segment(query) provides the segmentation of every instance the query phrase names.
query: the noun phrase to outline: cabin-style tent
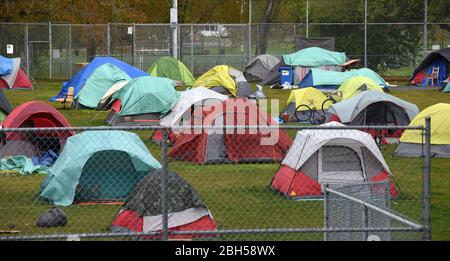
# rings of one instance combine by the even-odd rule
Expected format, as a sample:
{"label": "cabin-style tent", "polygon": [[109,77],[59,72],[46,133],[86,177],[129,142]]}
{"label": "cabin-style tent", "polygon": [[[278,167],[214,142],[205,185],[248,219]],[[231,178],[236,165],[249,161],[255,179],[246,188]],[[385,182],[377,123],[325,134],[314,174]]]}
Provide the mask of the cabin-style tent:
{"label": "cabin-style tent", "polygon": [[[321,130],[304,130],[297,132],[296,138],[278,170],[275,174],[271,184],[272,189],[292,199],[313,198],[321,197],[323,191],[322,186],[326,184],[333,185],[349,184],[370,181],[379,181],[390,180],[390,192],[391,196],[395,197],[399,195],[392,178],[392,174],[382,154],[374,140],[369,134],[358,130],[342,129],[325,129]],[[332,122],[322,125],[332,127],[344,126],[336,122]]]}
{"label": "cabin-style tent", "polygon": [[[214,104],[210,106],[204,106],[202,113],[204,116],[201,120],[203,129],[188,129],[179,135],[169,154],[170,159],[183,160],[199,163],[225,163],[264,162],[278,162],[283,158],[291,143],[291,139],[285,131],[276,128],[268,129],[263,126],[276,126],[275,122],[251,100],[235,98],[223,101],[221,104]],[[222,129],[223,126],[256,126],[260,126],[260,129],[236,129],[232,131],[228,130]],[[217,127],[207,129],[212,126]]]}
{"label": "cabin-style tent", "polygon": [[266,78],[267,76],[270,72],[280,61],[280,59],[272,55],[268,54],[263,54],[257,56],[251,60],[249,62],[246,66],[243,73],[245,77],[248,82],[259,82]]}
{"label": "cabin-style tent", "polygon": [[169,56],[164,56],[155,61],[152,65],[148,70],[149,74],[156,77],[163,77],[171,79],[177,81],[182,82],[186,86],[190,87],[194,84],[195,80],[191,72],[184,63],[177,59]]}
{"label": "cabin-style tent", "polygon": [[[113,221],[111,225],[112,232],[161,232],[162,228],[161,185],[161,181],[163,172],[160,168],[152,171],[140,181],[137,184],[133,191],[126,200],[119,213]],[[167,171],[167,188],[169,201],[168,204],[168,227],[169,231],[213,231],[218,229],[212,215],[205,204],[200,197],[196,190],[183,178],[178,174],[172,171]],[[201,237],[210,237],[215,235],[190,234],[192,235],[171,235],[169,239],[189,239]],[[158,236],[144,236],[144,238],[151,239],[161,238],[159,234]]]}
{"label": "cabin-style tent", "polygon": [[218,65],[206,72],[197,79],[193,85],[193,88],[201,87],[208,88],[212,90],[225,95],[229,95],[233,97],[248,97],[253,94],[253,90],[250,87],[247,81],[243,75],[240,71],[232,67],[225,65]]}
{"label": "cabin-style tent", "polygon": [[[75,134],[73,131],[60,131],[37,131],[32,133],[28,132],[3,132],[2,141],[0,148],[0,157],[23,155],[30,157],[39,156],[48,150],[52,150],[58,152],[63,148],[67,138]],[[29,101],[17,107],[5,118],[1,124],[2,128],[41,128],[64,127],[71,128],[69,122],[65,119],[63,115],[51,106],[45,103],[37,101]]]}
{"label": "cabin-style tent", "polygon": [[[447,119],[450,112],[450,104],[446,103],[439,103],[426,108],[414,117],[410,124],[412,126],[425,126],[425,119],[430,116],[431,122],[431,157],[450,158],[450,121]],[[414,130],[406,129],[400,138],[400,142],[394,153],[394,156],[407,157],[423,157],[425,153],[423,132],[419,130]]]}
{"label": "cabin-style tent", "polygon": [[411,83],[423,86],[430,85],[436,85],[436,80],[434,84],[432,84],[430,79],[428,79],[428,85],[427,82],[426,75],[431,74],[434,67],[439,69],[437,85],[443,85],[443,81],[447,79],[448,75],[450,72],[450,47],[431,52],[427,55],[420,65],[416,67],[410,79]]}
{"label": "cabin-style tent", "polygon": [[158,124],[160,117],[168,113],[177,102],[179,98],[179,94],[175,89],[175,81],[165,78],[148,76],[134,78],[112,95],[110,103],[111,105],[111,111],[106,121],[111,125],[154,125]]}
{"label": "cabin-style tent", "polygon": [[64,83],[61,88],[60,92],[55,96],[50,99],[50,101],[55,101],[60,98],[64,98],[67,94],[69,88],[74,86],[74,91],[73,95],[76,97],[85,85],[86,81],[97,68],[104,64],[108,63],[114,65],[127,74],[130,78],[134,78],[142,76],[147,76],[148,74],[126,63],[112,57],[96,57],[88,64],[76,73],[69,81]]}
{"label": "cabin-style tent", "polygon": [[62,152],[54,164],[50,169],[50,173],[41,185],[40,196],[59,206],[67,206],[77,203],[88,202],[93,203],[116,202],[124,201],[138,182],[152,170],[161,168],[161,164],[154,158],[137,134],[124,131],[86,131],[69,138]]}
{"label": "cabin-style tent", "polygon": [[32,89],[32,84],[30,80],[25,72],[21,67],[21,57],[15,58],[7,58],[0,55],[0,89]]}

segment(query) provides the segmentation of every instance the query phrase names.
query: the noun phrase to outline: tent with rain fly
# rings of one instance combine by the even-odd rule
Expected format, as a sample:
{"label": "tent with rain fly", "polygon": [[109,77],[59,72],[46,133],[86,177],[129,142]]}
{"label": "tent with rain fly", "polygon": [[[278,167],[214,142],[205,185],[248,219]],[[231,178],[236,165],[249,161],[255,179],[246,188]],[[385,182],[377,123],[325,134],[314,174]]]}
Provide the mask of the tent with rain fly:
{"label": "tent with rain fly", "polygon": [[[324,102],[327,100],[327,96],[323,93],[315,88],[310,87],[308,88],[296,89],[291,91],[287,101],[287,106],[282,110],[281,115],[285,114],[289,115],[290,121],[297,121],[302,117],[297,117],[300,113],[311,115],[311,110],[322,110],[322,105],[325,110],[329,107],[331,103]],[[319,119],[320,115],[319,113],[315,113],[314,115],[319,122],[322,119]]]}
{"label": "tent with rain fly", "polygon": [[[57,131],[44,131],[31,133],[29,132],[3,132],[2,138],[2,142],[0,146],[0,157],[23,155],[30,157],[39,156],[49,150],[59,152],[63,147],[68,137],[76,134],[72,131],[67,131],[59,130]],[[69,122],[65,119],[63,115],[51,106],[45,103],[37,101],[29,101],[15,108],[4,120],[1,124],[2,128],[45,128],[62,127],[71,128]]]}
{"label": "tent with rain fly", "polygon": [[[235,98],[226,100],[219,104],[214,104],[210,106],[204,106],[202,112],[203,116],[201,122],[204,129],[183,129],[179,135],[168,156],[173,159],[182,160],[199,163],[230,163],[259,162],[278,162],[283,158],[291,143],[291,139],[285,131],[277,128],[268,129],[263,127],[277,126],[275,122],[251,100]],[[226,126],[255,126],[257,125],[261,127],[258,129],[251,128],[245,129],[226,129],[221,127]],[[208,128],[212,126],[216,128]]]}
{"label": "tent with rain fly", "polygon": [[163,77],[171,79],[177,81],[182,82],[186,86],[191,86],[194,84],[195,80],[190,70],[186,66],[186,65],[179,60],[175,58],[169,56],[165,56],[160,58],[154,62],[152,66],[148,69],[148,73],[153,76],[158,77]]}
{"label": "tent with rain fly", "polygon": [[[431,157],[450,158],[450,122],[448,119],[448,115],[450,115],[450,104],[446,103],[439,103],[426,108],[414,117],[409,126],[425,126],[425,119],[430,116],[431,122],[431,140],[430,145],[431,153]],[[400,138],[400,142],[395,151],[393,156],[408,157],[423,157],[425,152],[425,147],[423,134],[421,130],[406,129]]]}
{"label": "tent with rain fly", "polygon": [[253,94],[253,90],[250,87],[247,81],[243,75],[240,71],[230,66],[224,65],[218,65],[206,72],[197,79],[193,85],[193,88],[201,87],[208,88],[219,93],[236,97],[248,97]]}
{"label": "tent with rain fly", "polygon": [[341,92],[341,101],[346,100],[356,95],[361,92],[369,90],[376,90],[382,92],[384,92],[382,87],[374,82],[373,80],[367,77],[363,76],[354,76],[344,81],[343,84],[336,90]]}
{"label": "tent with rain fly", "polygon": [[7,58],[0,55],[0,89],[32,89],[32,84],[30,80],[27,75],[21,67],[21,57],[15,58]]}
{"label": "tent with rain fly", "polygon": [[[366,182],[369,181],[378,181],[391,180],[390,191],[391,196],[396,197],[399,193],[395,186],[392,178],[392,174],[382,154],[374,140],[369,134],[358,130],[344,129],[324,129],[322,130],[304,130],[297,132],[296,138],[278,170],[274,176],[271,184],[271,188],[290,198],[297,199],[322,197],[322,185],[337,185]],[[343,125],[336,122],[332,122],[321,126],[338,127]]]}
{"label": "tent with rain fly", "polygon": [[158,123],[161,116],[165,116],[177,102],[179,98],[179,94],[175,89],[175,81],[165,78],[148,76],[134,78],[112,95],[110,103],[111,105],[111,111],[106,121],[111,125],[154,125]]}
{"label": "tent with rain fly", "polygon": [[92,74],[88,77],[82,89],[74,96],[75,100],[75,108],[96,108],[103,97],[110,88],[114,85],[118,83],[126,82],[131,80],[130,76],[118,67],[110,63],[105,63],[94,70]]}
{"label": "tent with rain fly", "polygon": [[0,122],[4,120],[6,118],[8,114],[10,114],[13,109],[11,104],[5,94],[1,88],[0,90]]}
{"label": "tent with rain fly", "polygon": [[[162,214],[161,199],[162,193],[160,188],[163,172],[160,168],[152,171],[140,181],[138,183],[123,205],[119,213],[113,221],[110,228],[114,232],[140,232],[149,233],[162,231]],[[218,230],[213,217],[195,189],[183,178],[178,174],[172,171],[167,171],[167,187],[169,202],[167,207],[168,217],[168,227],[169,231],[199,231],[197,230],[209,231]],[[172,235],[168,237],[171,239],[188,239],[196,237],[211,237],[211,234],[207,235],[196,234],[194,235]],[[156,236],[145,236],[145,238],[157,238],[161,235]]]}
{"label": "tent with rain fly", "polygon": [[[318,68],[325,70],[341,72],[344,65],[348,65],[349,61],[344,52],[337,52],[328,50],[318,47],[311,47],[302,49],[294,53],[283,55],[279,63],[271,69],[264,79],[261,80],[260,85],[269,85],[279,83],[280,77],[280,67],[293,67],[294,71],[294,84],[300,83],[310,70],[312,68]],[[355,60],[349,62],[352,63],[357,61]]]}
{"label": "tent with rain fly", "polygon": [[40,196],[59,206],[68,206],[74,203],[89,202],[93,203],[104,202],[113,202],[124,201],[137,183],[152,170],[161,168],[161,164],[154,158],[137,134],[124,131],[111,131],[86,131],[69,138],[61,154],[50,169],[50,173],[41,185]]}
{"label": "tent with rain fly", "polygon": [[270,72],[280,61],[280,59],[272,55],[268,54],[263,54],[257,56],[248,62],[245,68],[243,73],[245,77],[248,82],[259,82],[265,79]]}
{"label": "tent with rain fly", "polygon": [[313,87],[323,89],[337,89],[341,85],[348,79],[355,76],[363,76],[369,78],[375,82],[375,83],[384,87],[388,86],[384,79],[375,72],[368,68],[356,69],[343,72],[330,71],[312,68],[303,79],[299,84],[300,87]]}
{"label": "tent with rain fly", "polygon": [[85,85],[86,81],[97,68],[104,64],[109,63],[117,67],[124,72],[131,78],[134,78],[142,76],[147,76],[148,74],[126,63],[112,57],[96,57],[88,64],[76,73],[69,81],[64,83],[61,88],[60,92],[55,96],[50,99],[50,101],[55,101],[60,98],[64,98],[67,94],[70,87],[74,87],[74,91],[73,95],[76,96],[81,90]]}
{"label": "tent with rain fly", "polygon": [[[442,85],[444,80],[447,79],[448,75],[450,72],[450,47],[431,52],[427,55],[420,65],[416,67],[412,75],[409,79],[411,83],[423,86],[427,86],[427,77],[426,79],[427,74],[431,74],[434,68],[439,68],[438,78],[437,83],[438,85]],[[430,79],[428,79],[428,85],[432,85]]]}

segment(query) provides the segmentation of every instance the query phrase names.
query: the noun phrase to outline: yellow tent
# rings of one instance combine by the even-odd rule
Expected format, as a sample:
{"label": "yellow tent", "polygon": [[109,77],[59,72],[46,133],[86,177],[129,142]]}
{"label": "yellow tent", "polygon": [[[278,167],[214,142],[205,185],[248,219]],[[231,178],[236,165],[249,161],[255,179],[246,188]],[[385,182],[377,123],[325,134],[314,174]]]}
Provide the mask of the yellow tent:
{"label": "yellow tent", "polygon": [[[383,92],[383,88],[371,79],[367,77],[361,76],[355,76],[346,80],[337,90],[342,92],[342,97],[341,101],[346,100],[356,95],[362,91],[364,90],[377,90]],[[366,87],[362,90],[361,89],[360,87],[364,85],[364,83]]]}
{"label": "yellow tent", "polygon": [[[291,91],[287,103],[288,107],[290,103],[295,102],[295,108],[296,108],[300,105],[308,105],[311,109],[315,107],[318,110],[322,109],[322,105],[323,103],[327,98],[325,94],[315,88],[311,87],[306,87],[308,88],[304,88],[293,90]],[[327,102],[324,109],[328,109],[328,108],[332,103]],[[307,108],[302,106],[301,110],[306,110]]]}
{"label": "yellow tent", "polygon": [[223,65],[218,65],[209,70],[199,77],[193,84],[193,88],[197,87],[201,87],[210,88],[218,86],[222,86],[230,92],[234,96],[236,96],[237,90],[237,86],[235,81],[229,74],[229,66]]}
{"label": "yellow tent", "polygon": [[[411,121],[410,126],[425,126],[425,117],[430,117],[431,121],[431,144],[442,145],[450,145],[450,122],[448,118],[450,114],[450,104],[446,103],[439,103],[434,105],[427,108],[421,112]],[[411,143],[417,143],[422,144],[423,142],[422,132],[417,130],[405,130],[405,131],[400,139],[400,142]]]}

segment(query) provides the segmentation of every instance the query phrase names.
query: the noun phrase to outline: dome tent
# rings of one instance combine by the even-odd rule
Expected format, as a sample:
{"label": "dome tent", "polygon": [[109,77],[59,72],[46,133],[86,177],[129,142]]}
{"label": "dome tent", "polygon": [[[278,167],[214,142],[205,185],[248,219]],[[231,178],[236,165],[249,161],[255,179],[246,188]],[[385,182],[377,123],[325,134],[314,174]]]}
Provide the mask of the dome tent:
{"label": "dome tent", "polygon": [[[59,130],[54,131],[29,133],[23,132],[3,132],[3,142],[0,146],[0,157],[23,155],[30,157],[39,156],[48,150],[52,150],[58,152],[63,148],[66,141],[70,136],[75,135],[75,132],[70,130]],[[61,113],[51,106],[45,103],[37,101],[29,101],[17,107],[5,118],[1,124],[2,128],[43,128],[62,127],[71,128],[70,124]]]}
{"label": "dome tent", "polygon": [[[425,119],[430,116],[431,122],[431,141],[430,148],[432,157],[450,158],[450,122],[447,117],[450,113],[450,104],[446,103],[438,103],[427,108],[422,111],[413,118],[409,125],[412,126],[425,126]],[[424,157],[424,138],[421,131],[415,130],[405,130],[400,138],[400,142],[395,151],[393,156],[406,157]]]}
{"label": "dome tent", "polygon": [[[316,110],[322,110],[322,105],[324,105],[324,109],[328,109],[330,103],[323,103],[327,100],[327,96],[320,91],[312,87],[308,87],[310,88],[306,88],[291,90],[289,97],[287,101],[287,106],[282,110],[281,114],[288,114],[293,121],[297,121],[296,114],[302,113],[306,113],[311,114],[311,110],[315,109]],[[314,116],[316,117],[320,117],[320,113],[315,113]],[[316,120],[320,121],[321,119],[317,118]],[[306,106],[300,106],[302,105],[308,105]]]}
{"label": "dome tent", "polygon": [[[227,163],[266,162],[277,162],[281,161],[288,149],[292,141],[287,133],[283,130],[276,130],[276,135],[260,130],[251,131],[246,129],[244,133],[240,133],[240,130],[236,130],[231,133],[229,131],[207,130],[208,126],[213,126],[217,127],[226,126],[253,126],[257,125],[262,128],[276,125],[274,121],[268,117],[267,113],[259,109],[257,105],[248,99],[235,98],[226,100],[221,103],[203,107],[201,113],[203,117],[202,122],[203,129],[199,131],[193,130],[192,133],[181,132],[169,154],[170,159],[183,160],[204,164],[211,163]],[[263,139],[269,141],[267,144],[262,143]]]}
{"label": "dome tent", "polygon": [[168,56],[164,56],[155,61],[152,65],[148,70],[148,72],[151,76],[158,77],[163,77],[182,82],[186,86],[191,86],[194,84],[195,80],[190,70],[186,66],[185,64],[175,58]]}
{"label": "dome tent", "polygon": [[257,82],[261,81],[267,77],[267,76],[270,72],[280,61],[281,60],[272,55],[268,54],[263,54],[257,56],[250,61],[248,63],[245,68],[243,73],[248,82]]}
{"label": "dome tent", "polygon": [[250,87],[247,81],[243,75],[240,71],[230,66],[224,65],[219,65],[212,68],[206,72],[197,79],[193,85],[193,88],[202,87],[207,88],[225,95],[229,95],[235,97],[248,97],[253,94],[253,90]]}
{"label": "dome tent", "polygon": [[[281,193],[290,198],[308,198],[321,197],[322,193],[321,185],[328,184],[348,184],[369,181],[376,181],[391,180],[390,191],[391,196],[395,197],[399,194],[392,179],[392,175],[387,164],[373,138],[367,133],[358,130],[344,129],[325,129],[321,130],[303,130],[298,132],[294,141],[289,151],[283,160],[281,166],[275,174],[271,184],[272,189]],[[323,124],[322,126],[345,126],[336,122]]]}
{"label": "dome tent", "polygon": [[21,67],[21,57],[13,58],[7,58],[0,55],[0,89],[33,89],[32,84],[29,78],[25,72]]}
{"label": "dome tent", "polygon": [[382,92],[384,92],[382,87],[374,82],[373,80],[367,77],[363,76],[354,76],[344,81],[342,85],[336,90],[342,92],[342,97],[341,101],[347,100],[348,99],[356,95],[361,92],[369,90],[376,90]]}
{"label": "dome tent", "polygon": [[179,98],[179,94],[175,89],[175,81],[165,78],[148,76],[134,78],[112,95],[110,103],[111,105],[111,112],[108,117],[107,122],[111,125],[156,125],[159,121],[160,117],[168,113],[177,102]]}
{"label": "dome tent", "polygon": [[[162,229],[161,184],[161,180],[163,173],[162,169],[158,169],[152,171],[139,182],[126,200],[119,213],[111,224],[111,230],[114,232],[160,232]],[[169,170],[167,173],[167,191],[169,200],[167,206],[169,231],[178,231],[217,230],[215,222],[210,212],[193,187],[188,182],[175,172]],[[170,238],[175,239],[199,237],[204,237],[206,235],[196,234],[194,235],[171,235]],[[145,238],[157,238],[157,236],[151,236]]]}
{"label": "dome tent", "polygon": [[140,138],[134,133],[123,131],[108,131],[86,131],[69,138],[61,154],[50,169],[50,173],[41,185],[40,196],[59,206],[68,206],[74,203],[87,202],[120,201],[125,199],[132,190],[136,183],[152,170],[161,168],[161,164],[154,158]]}

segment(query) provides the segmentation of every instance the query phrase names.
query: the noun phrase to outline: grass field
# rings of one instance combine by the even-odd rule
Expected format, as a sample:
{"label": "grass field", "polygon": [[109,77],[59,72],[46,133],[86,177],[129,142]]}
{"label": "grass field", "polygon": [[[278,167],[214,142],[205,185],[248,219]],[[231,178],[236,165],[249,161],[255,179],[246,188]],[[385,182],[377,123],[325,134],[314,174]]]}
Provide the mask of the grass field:
{"label": "grass field", "polygon": [[[322,202],[318,201],[301,202],[288,200],[269,190],[268,185],[280,164],[218,164],[201,166],[184,162],[174,161],[169,163],[169,167],[185,177],[196,188],[211,211],[220,228],[225,229],[235,228],[322,227]],[[38,233],[87,232],[109,232],[108,227],[120,207],[103,205],[89,206],[74,205],[63,209],[69,216],[69,224],[63,228],[42,229],[35,226],[35,222],[38,216],[50,207],[48,203],[37,199],[38,190],[44,176],[40,175],[21,176],[8,173],[0,173],[0,230],[13,228],[21,231],[22,235]],[[395,147],[390,145],[383,148],[383,153],[402,191],[402,200],[393,203],[394,209],[420,222],[420,191],[421,159],[404,159],[390,157]],[[450,181],[448,174],[450,167],[450,159],[432,159],[432,231],[434,240],[450,240],[450,221],[447,216],[450,212]],[[58,92],[61,82],[41,81],[36,84],[35,90],[5,90],[6,95],[13,105],[17,106],[27,101],[36,100],[47,102],[49,98]],[[64,109],[60,103],[50,103],[68,119],[72,126],[96,126],[105,125],[106,112]],[[450,97],[435,90],[397,91],[393,89],[391,94],[416,104],[421,110],[438,102],[446,102]],[[321,240],[322,234],[291,234],[266,236],[258,235],[250,236],[226,237],[226,239],[310,239]],[[290,91],[265,88],[266,95],[272,99],[279,99],[281,108],[286,102]],[[161,160],[161,150],[159,146],[148,142],[151,133],[139,132],[140,137],[144,140],[155,158]],[[400,233],[397,238],[402,239]]]}

